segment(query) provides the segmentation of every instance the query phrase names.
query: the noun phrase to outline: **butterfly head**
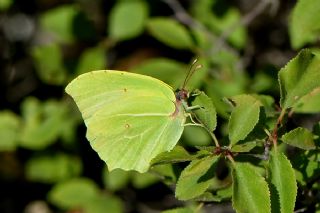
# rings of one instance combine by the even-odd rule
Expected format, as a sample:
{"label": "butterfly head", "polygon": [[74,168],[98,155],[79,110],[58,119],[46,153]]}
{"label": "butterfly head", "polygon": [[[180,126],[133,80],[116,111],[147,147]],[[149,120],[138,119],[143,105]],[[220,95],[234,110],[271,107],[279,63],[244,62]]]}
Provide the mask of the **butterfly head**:
{"label": "butterfly head", "polygon": [[186,89],[182,89],[178,91],[177,91],[175,95],[176,96],[176,100],[179,101],[187,100],[189,96],[189,94],[187,90]]}

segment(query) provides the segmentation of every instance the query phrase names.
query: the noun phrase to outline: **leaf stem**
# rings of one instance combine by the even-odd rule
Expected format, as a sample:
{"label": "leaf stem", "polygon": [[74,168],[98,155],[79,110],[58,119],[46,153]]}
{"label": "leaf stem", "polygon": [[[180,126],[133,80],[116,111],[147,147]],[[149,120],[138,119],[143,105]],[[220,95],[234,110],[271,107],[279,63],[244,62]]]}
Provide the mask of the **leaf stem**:
{"label": "leaf stem", "polygon": [[235,165],[235,162],[232,156],[230,155],[226,155],[227,158],[231,161],[232,165]]}
{"label": "leaf stem", "polygon": [[220,147],[220,145],[218,141],[218,140],[213,132],[208,129],[206,125],[204,125],[196,115],[197,114],[193,113],[192,114],[199,123],[202,128],[203,128],[208,132],[212,139],[215,144],[216,147]]}
{"label": "leaf stem", "polygon": [[203,208],[203,203],[202,202],[200,203],[199,204],[196,208],[195,211],[196,213],[201,212],[202,206]]}
{"label": "leaf stem", "polygon": [[278,133],[279,126],[281,125],[284,117],[286,113],[286,109],[284,108],[283,107],[279,116],[275,125],[275,127],[272,133],[272,140],[275,150],[276,151],[277,151],[277,147]]}

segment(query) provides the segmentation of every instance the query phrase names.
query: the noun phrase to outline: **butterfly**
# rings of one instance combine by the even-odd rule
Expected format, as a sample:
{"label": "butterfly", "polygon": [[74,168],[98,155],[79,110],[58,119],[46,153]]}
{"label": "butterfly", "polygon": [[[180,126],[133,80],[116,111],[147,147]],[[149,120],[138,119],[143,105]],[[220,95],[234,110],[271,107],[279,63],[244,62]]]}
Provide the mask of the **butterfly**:
{"label": "butterfly", "polygon": [[[135,170],[141,172],[146,172],[150,166],[150,161],[160,153],[172,150],[182,135],[187,116],[185,108],[188,93],[184,88],[175,93],[171,87],[165,83],[152,77],[123,71],[105,70],[87,72],[79,76],[67,85],[66,92],[73,98],[81,113],[87,128],[86,136],[92,147],[106,163],[110,171],[117,168],[125,170]],[[184,84],[187,82],[188,75]]]}

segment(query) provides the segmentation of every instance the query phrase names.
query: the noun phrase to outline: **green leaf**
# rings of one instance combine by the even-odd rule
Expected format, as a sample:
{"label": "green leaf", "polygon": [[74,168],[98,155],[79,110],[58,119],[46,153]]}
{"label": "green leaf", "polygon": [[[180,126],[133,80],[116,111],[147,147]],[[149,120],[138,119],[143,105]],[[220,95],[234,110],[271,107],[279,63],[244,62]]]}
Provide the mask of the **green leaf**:
{"label": "green leaf", "polygon": [[117,197],[108,195],[103,195],[103,194],[99,196],[96,196],[88,201],[86,201],[86,203],[84,207],[83,208],[85,213],[123,213],[124,211],[124,206],[121,200]]}
{"label": "green leaf", "polygon": [[314,149],[316,148],[313,139],[313,134],[307,129],[300,127],[297,128],[287,133],[282,136],[281,140],[286,143],[292,146],[307,150]]}
{"label": "green leaf", "polygon": [[106,57],[104,48],[97,46],[99,47],[90,48],[86,49],[84,53],[80,56],[79,63],[77,66],[76,73],[78,75],[94,70],[101,70],[105,69],[106,65]]}
{"label": "green leaf", "polygon": [[212,101],[204,92],[201,92],[200,94],[196,96],[195,100],[192,102],[192,106],[198,106],[201,108],[193,110],[197,117],[204,126],[211,132],[215,130],[217,123],[216,111]]}
{"label": "green leaf", "polygon": [[[227,187],[222,189],[216,190],[214,191],[216,192],[206,192],[199,196],[200,197],[195,198],[196,201],[205,202],[221,202],[225,200],[230,200],[231,196],[232,198],[232,193],[233,193],[231,185]],[[221,186],[221,183],[220,184]]]}
{"label": "green leaf", "polygon": [[297,1],[296,5],[292,11],[289,24],[289,29],[290,39],[292,47],[296,49],[300,48],[306,44],[316,42],[320,35],[319,30],[320,32],[320,25],[319,21],[320,17],[319,11],[320,9],[320,2],[311,0],[301,0]]}
{"label": "green leaf", "polygon": [[163,213],[194,213],[194,210],[193,210],[189,208],[185,207],[183,208],[178,208],[167,210],[161,212]]}
{"label": "green leaf", "polygon": [[159,182],[160,178],[155,175],[151,173],[143,173],[133,172],[132,179],[132,185],[137,189],[141,189],[149,187],[149,186],[154,184],[158,182]]}
{"label": "green leaf", "polygon": [[70,123],[65,121],[66,117],[70,117],[70,120],[74,120],[70,116],[70,112],[67,105],[63,102],[59,102],[54,100],[49,100],[42,103],[38,100],[32,97],[28,97],[22,104],[22,115],[24,124],[22,129],[19,141],[19,145],[25,148],[36,150],[43,149],[52,144],[67,131],[74,131],[74,123]]}
{"label": "green leaf", "polygon": [[118,1],[111,11],[109,21],[109,26],[108,30],[111,37],[117,40],[125,40],[133,38],[137,36],[142,33],[147,19],[148,13],[148,9],[147,5],[144,1],[138,0],[133,1]]}
{"label": "green leaf", "polygon": [[104,167],[103,172],[103,180],[104,184],[107,189],[107,190],[116,191],[125,188],[129,182],[132,174],[131,172],[125,171],[120,169],[116,169],[110,172],[108,171],[107,167]]}
{"label": "green leaf", "polygon": [[269,179],[270,183],[271,197],[272,205],[272,209],[276,210],[280,210],[281,213],[291,213],[294,211],[295,201],[297,193],[297,186],[294,171],[290,162],[283,153],[272,151],[270,158],[270,166],[269,171],[270,175]]}
{"label": "green leaf", "polygon": [[67,181],[56,184],[50,191],[48,195],[48,198],[51,203],[63,209],[70,209],[76,207],[78,208],[81,207],[83,208],[90,200],[96,198],[99,192],[99,190],[97,186],[92,180],[83,178],[79,178],[77,179],[71,179]]}
{"label": "green leaf", "polygon": [[215,175],[215,171],[216,163],[218,159],[218,156],[212,156],[192,161],[182,172],[178,180],[176,187],[176,193],[175,191],[176,197],[180,200],[188,200],[196,197],[204,193],[208,189],[211,184],[213,176]]}
{"label": "green leaf", "polygon": [[293,109],[295,112],[302,113],[316,113],[320,112],[320,87],[314,88],[311,92],[304,96],[294,105]]}
{"label": "green leaf", "polygon": [[[298,108],[305,103],[301,101],[304,95],[309,95],[316,89],[320,87],[320,74],[319,70],[320,64],[320,58],[319,54],[316,54],[310,50],[307,49],[303,50],[283,68],[280,71],[278,77],[280,86],[281,98],[280,103],[282,108],[286,109],[291,107]],[[304,99],[308,101],[308,98]]]}
{"label": "green leaf", "polygon": [[193,160],[194,157],[187,152],[182,146],[175,146],[172,151],[162,153],[157,156],[153,159],[151,164],[153,165],[162,164],[173,163],[189,161]]}
{"label": "green leaf", "polygon": [[258,100],[252,96],[248,95],[239,95],[231,98],[235,102],[235,106],[231,114],[228,126],[229,130],[229,138],[231,145],[235,144],[239,141],[245,139],[248,134],[252,131],[259,120],[260,107],[261,105],[260,101]]}
{"label": "green leaf", "polygon": [[79,159],[68,155],[62,154],[57,154],[59,155],[51,156],[35,157],[30,159],[26,164],[26,175],[29,180],[37,182],[50,183],[58,182],[59,181],[69,179],[67,178],[78,176],[81,172],[82,168],[81,163]]}
{"label": "green leaf", "polygon": [[60,85],[65,83],[67,75],[67,72],[64,66],[63,61],[62,51],[58,45],[53,43],[54,44],[50,44],[43,46],[37,46],[32,49],[32,56],[35,63],[37,73],[40,78],[44,83],[56,85]]}
{"label": "green leaf", "polygon": [[74,21],[79,12],[78,8],[74,5],[65,5],[50,10],[46,12],[40,16],[40,24],[43,30],[52,34],[53,38],[58,40],[59,41],[69,43],[67,42],[71,42],[74,40],[73,27]]}
{"label": "green leaf", "polygon": [[163,182],[168,185],[171,185],[176,184],[178,177],[179,174],[180,176],[181,169],[180,167],[173,164],[160,164],[162,165],[157,165],[152,167],[151,169],[151,173],[155,174],[158,176],[162,177],[161,180]]}
{"label": "green leaf", "polygon": [[291,161],[293,166],[295,170],[295,174],[297,182],[304,187],[308,187],[310,180],[316,179],[320,171],[320,157],[318,151],[319,150],[311,150],[313,151],[308,151],[296,153],[293,157]]}
{"label": "green leaf", "polygon": [[174,48],[181,49],[189,49],[193,47],[194,45],[191,37],[189,33],[185,27],[173,19],[169,18],[163,18],[154,18],[149,20],[148,23],[148,28],[152,36],[153,36],[160,41],[169,46]]}
{"label": "green leaf", "polygon": [[271,213],[271,206],[269,197],[270,195],[267,183],[263,177],[257,172],[253,166],[247,163],[236,163],[234,164],[234,168],[232,172],[233,184],[233,192],[232,203],[235,210],[239,213]]}
{"label": "green leaf", "polygon": [[182,85],[183,81],[182,75],[183,76],[185,76],[186,65],[177,61],[171,59],[165,58],[153,58],[143,62],[143,63],[131,68],[131,71],[136,73],[150,76],[158,79],[161,80],[170,85],[174,88],[178,88]]}
{"label": "green leaf", "polygon": [[0,0],[0,11],[4,11],[10,8],[10,7],[13,3],[13,0]]}
{"label": "green leaf", "polygon": [[234,152],[248,152],[257,146],[257,142],[255,141],[249,141],[251,142],[246,142],[242,144],[237,144],[232,147],[231,151]]}
{"label": "green leaf", "polygon": [[208,133],[205,129],[199,126],[186,126],[182,136],[183,138],[183,144],[193,147],[196,146],[206,146],[211,145],[212,141],[212,139]]}
{"label": "green leaf", "polygon": [[[199,0],[192,3],[194,4],[192,6],[194,16],[196,20],[202,23],[214,34],[221,34],[226,31],[233,29],[232,33],[227,37],[228,41],[238,48],[242,48],[246,45],[247,35],[246,29],[242,24],[238,24],[240,19],[241,19],[241,15],[240,11],[236,8],[229,7],[219,11],[214,11],[213,8],[220,8],[220,5],[218,5],[217,1],[207,0]],[[210,47],[215,44],[211,42]]]}
{"label": "green leaf", "polygon": [[16,149],[17,143],[19,136],[19,131],[21,127],[21,121],[19,117],[17,115],[10,111],[4,110],[6,111],[0,111],[0,136],[1,140],[0,145],[0,151],[13,151]]}

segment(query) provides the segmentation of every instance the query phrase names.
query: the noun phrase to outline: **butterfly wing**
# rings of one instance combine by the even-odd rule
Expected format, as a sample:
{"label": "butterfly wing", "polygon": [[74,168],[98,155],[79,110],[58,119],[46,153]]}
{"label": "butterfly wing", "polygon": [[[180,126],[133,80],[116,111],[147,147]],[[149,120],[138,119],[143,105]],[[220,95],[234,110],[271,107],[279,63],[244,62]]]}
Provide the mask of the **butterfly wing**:
{"label": "butterfly wing", "polygon": [[107,164],[110,171],[116,168],[127,170],[136,170],[140,172],[144,172],[148,170],[150,162],[159,153],[171,150],[176,144],[181,136],[184,128],[185,117],[182,109],[179,109],[179,113],[172,116],[176,109],[175,101],[175,96],[171,87],[161,81],[147,76],[125,72],[117,71],[109,71],[95,71],[81,75],[70,83],[66,88],[66,92],[72,96],[81,112],[87,128],[87,137],[92,147]]}

